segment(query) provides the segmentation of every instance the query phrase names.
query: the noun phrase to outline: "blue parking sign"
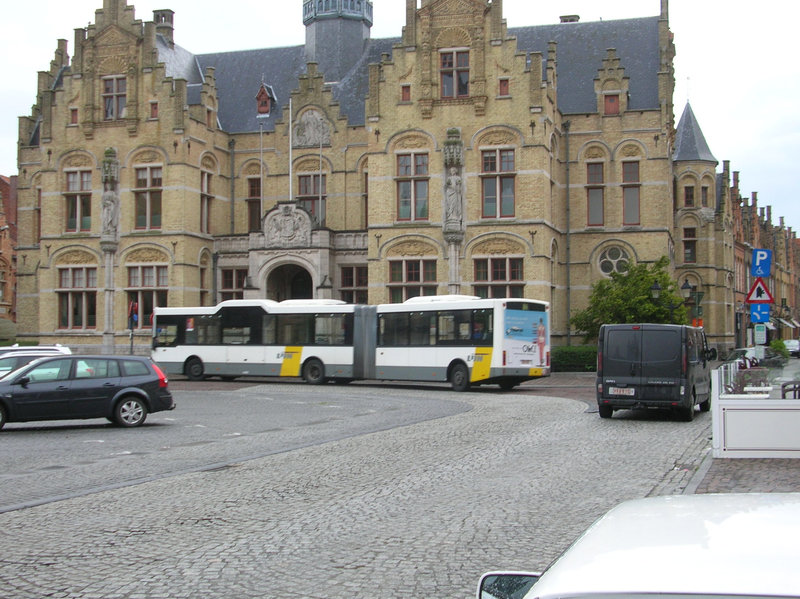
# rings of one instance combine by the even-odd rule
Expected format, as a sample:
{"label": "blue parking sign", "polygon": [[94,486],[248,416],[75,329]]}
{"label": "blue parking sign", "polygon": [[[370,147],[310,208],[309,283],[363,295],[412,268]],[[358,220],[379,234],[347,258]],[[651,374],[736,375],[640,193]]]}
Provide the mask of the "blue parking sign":
{"label": "blue parking sign", "polygon": [[766,249],[754,249],[752,254],[751,275],[753,277],[769,277],[771,272],[772,250]]}
{"label": "blue parking sign", "polygon": [[764,303],[759,304],[750,304],[751,320],[752,323],[764,323],[769,322],[770,316],[770,304]]}

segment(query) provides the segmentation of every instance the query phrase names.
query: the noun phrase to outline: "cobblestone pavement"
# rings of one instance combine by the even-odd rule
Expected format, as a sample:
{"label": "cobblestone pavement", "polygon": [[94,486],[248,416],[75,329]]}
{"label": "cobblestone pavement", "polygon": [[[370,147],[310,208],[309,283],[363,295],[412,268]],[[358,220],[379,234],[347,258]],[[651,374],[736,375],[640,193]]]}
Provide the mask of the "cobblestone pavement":
{"label": "cobblestone pavement", "polygon": [[[616,415],[611,421],[598,418],[590,399],[594,375],[557,375],[508,393],[465,393],[453,397],[470,405],[468,412],[291,451],[227,466],[0,514],[0,595],[10,598],[94,599],[271,597],[315,599],[348,599],[352,597],[471,598],[480,573],[494,569],[541,570],[598,516],[624,499],[687,492],[715,492],[710,483],[737,481],[724,491],[766,490],[753,475],[717,475],[714,460],[709,460],[711,415],[701,413],[692,423],[674,422],[658,415]],[[753,468],[797,480],[790,470],[755,464]],[[352,388],[353,393],[382,393],[378,388]]]}
{"label": "cobblestone pavement", "polygon": [[[671,475],[666,488],[683,488],[683,492],[704,493],[769,492],[800,492],[800,459],[766,459],[712,458],[711,453],[711,431],[706,438],[699,437],[695,443],[689,447]],[[582,400],[586,402],[590,410],[596,411],[594,385],[595,373],[556,373],[549,378],[526,383],[523,387],[527,392]],[[654,494],[664,494],[657,488]]]}

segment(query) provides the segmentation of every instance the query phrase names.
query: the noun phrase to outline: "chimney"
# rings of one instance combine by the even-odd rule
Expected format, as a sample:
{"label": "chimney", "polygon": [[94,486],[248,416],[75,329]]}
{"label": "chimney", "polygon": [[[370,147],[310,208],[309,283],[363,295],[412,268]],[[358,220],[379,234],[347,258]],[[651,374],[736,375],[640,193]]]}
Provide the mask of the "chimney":
{"label": "chimney", "polygon": [[173,25],[174,11],[167,9],[153,10],[153,19],[156,25],[156,34],[161,35],[166,39],[170,46],[174,46],[173,31]]}
{"label": "chimney", "polygon": [[579,15],[564,15],[560,16],[560,22],[563,23],[575,23],[579,22],[580,18]]}

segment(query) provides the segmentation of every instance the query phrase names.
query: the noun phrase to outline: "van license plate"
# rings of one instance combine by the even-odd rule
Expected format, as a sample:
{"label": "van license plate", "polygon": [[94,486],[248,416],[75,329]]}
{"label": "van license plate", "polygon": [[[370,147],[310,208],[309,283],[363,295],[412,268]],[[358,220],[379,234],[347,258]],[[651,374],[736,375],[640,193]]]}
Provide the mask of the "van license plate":
{"label": "van license plate", "polygon": [[609,387],[609,394],[613,395],[634,396],[635,394],[635,388],[627,388]]}

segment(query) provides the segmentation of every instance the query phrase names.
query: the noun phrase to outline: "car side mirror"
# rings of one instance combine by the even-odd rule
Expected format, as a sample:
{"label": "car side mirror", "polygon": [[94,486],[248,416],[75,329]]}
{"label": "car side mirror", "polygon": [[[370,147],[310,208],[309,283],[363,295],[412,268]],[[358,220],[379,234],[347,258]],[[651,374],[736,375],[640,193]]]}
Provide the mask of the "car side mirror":
{"label": "car side mirror", "polygon": [[711,349],[707,351],[707,359],[713,361],[717,360],[717,356],[718,356],[716,348],[711,348]]}
{"label": "car side mirror", "polygon": [[26,375],[19,378],[15,380],[12,384],[17,385],[19,385],[23,387],[27,387],[27,385],[30,381],[30,377]]}
{"label": "car side mirror", "polygon": [[540,573],[509,572],[491,572],[483,575],[480,580],[478,588],[478,599],[522,599],[534,585],[541,575]]}

